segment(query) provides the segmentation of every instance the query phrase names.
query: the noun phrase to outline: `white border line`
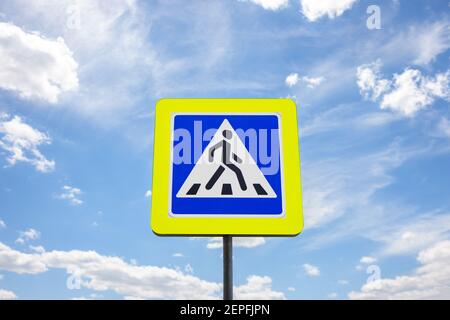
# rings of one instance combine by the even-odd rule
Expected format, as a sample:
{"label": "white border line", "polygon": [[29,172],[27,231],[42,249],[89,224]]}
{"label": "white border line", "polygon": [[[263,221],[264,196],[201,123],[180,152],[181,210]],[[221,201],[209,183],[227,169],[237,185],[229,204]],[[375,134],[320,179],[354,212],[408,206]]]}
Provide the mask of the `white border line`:
{"label": "white border line", "polygon": [[[216,112],[197,112],[199,113],[191,112],[171,112],[170,139],[170,157],[169,192],[168,191],[169,198],[169,217],[180,218],[199,218],[203,217],[208,218],[224,218],[222,217],[230,218],[234,217],[247,218],[285,218],[286,216],[285,187],[284,182],[284,155],[282,143],[282,123],[281,114],[277,112],[270,113],[270,112],[261,113],[253,112],[236,112],[232,113]],[[278,120],[280,159],[280,170],[282,202],[282,213],[278,214],[177,214],[172,212],[172,186],[173,164],[174,120],[177,115],[193,116],[198,115],[202,116],[206,115],[219,116],[233,116],[237,115],[258,116],[276,116]],[[241,128],[237,128],[236,130]]]}

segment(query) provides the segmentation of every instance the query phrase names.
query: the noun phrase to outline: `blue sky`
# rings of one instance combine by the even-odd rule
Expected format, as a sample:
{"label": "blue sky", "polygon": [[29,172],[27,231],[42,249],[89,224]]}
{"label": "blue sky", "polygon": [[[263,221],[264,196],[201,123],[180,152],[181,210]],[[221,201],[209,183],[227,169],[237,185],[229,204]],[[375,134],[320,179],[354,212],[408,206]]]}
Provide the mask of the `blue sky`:
{"label": "blue sky", "polygon": [[99,0],[95,1],[7,0],[0,3],[0,298],[36,299],[113,298],[173,299],[221,297],[221,251],[218,239],[158,238],[149,229],[149,219],[152,164],[154,105],[162,97],[290,97],[298,103],[305,231],[297,238],[248,238],[235,240],[235,293],[237,298],[297,299],[325,299],[450,298],[450,161],[449,64],[450,32],[448,1],[278,0],[180,1]]}

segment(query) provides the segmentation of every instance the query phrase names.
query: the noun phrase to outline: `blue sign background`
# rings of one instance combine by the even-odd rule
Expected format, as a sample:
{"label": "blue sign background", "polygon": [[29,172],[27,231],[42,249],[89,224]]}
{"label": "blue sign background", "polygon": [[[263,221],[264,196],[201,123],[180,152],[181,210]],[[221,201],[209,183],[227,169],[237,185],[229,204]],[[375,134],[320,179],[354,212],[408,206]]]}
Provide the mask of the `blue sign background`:
{"label": "blue sign background", "polygon": [[[239,214],[250,215],[279,215],[283,213],[282,196],[281,170],[277,170],[276,174],[264,176],[272,187],[277,196],[277,198],[177,198],[176,195],[198,160],[200,155],[190,164],[172,164],[172,177],[171,206],[172,214],[180,215],[187,214],[203,214],[212,215],[216,214],[227,215]],[[268,150],[275,150],[280,155],[280,150],[279,139],[276,140],[276,146],[271,147],[271,129],[275,129],[279,131],[278,115],[175,115],[173,125],[173,130],[180,129],[184,129],[189,131],[191,135],[191,150],[194,150],[194,121],[202,121],[202,134],[209,129],[217,129],[226,118],[235,130],[240,129],[245,131],[249,129],[267,129]],[[265,166],[259,160],[257,154],[250,153],[260,169]],[[208,145],[210,141],[202,141],[202,153]],[[249,151],[249,141],[245,141],[240,137],[241,140]],[[281,157],[278,155],[278,162],[277,167],[280,168]],[[173,141],[173,147],[180,141]]]}

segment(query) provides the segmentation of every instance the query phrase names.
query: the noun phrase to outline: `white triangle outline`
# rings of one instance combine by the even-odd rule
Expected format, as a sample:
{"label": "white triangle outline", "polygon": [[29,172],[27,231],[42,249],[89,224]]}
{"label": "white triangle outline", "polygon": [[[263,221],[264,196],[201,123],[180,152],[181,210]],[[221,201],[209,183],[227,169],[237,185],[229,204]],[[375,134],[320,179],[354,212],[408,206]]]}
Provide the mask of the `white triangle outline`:
{"label": "white triangle outline", "polygon": [[[249,152],[227,119],[224,120],[205,149],[181,187],[177,193],[176,198],[277,198],[277,195]],[[242,190],[239,185],[236,174],[227,168],[225,170],[213,187],[209,190],[206,189],[206,184],[222,163],[220,160],[221,150],[215,153],[213,163],[209,159],[209,152],[210,148],[224,139],[222,135],[223,130],[230,130],[232,133],[232,138],[230,139],[231,151],[243,160],[242,163],[233,163],[240,168],[247,185],[247,190]],[[222,189],[224,184],[231,184],[232,194],[222,194]],[[200,186],[195,194],[187,194],[194,184],[200,184]],[[254,184],[258,184],[265,191],[259,194],[256,190]]]}

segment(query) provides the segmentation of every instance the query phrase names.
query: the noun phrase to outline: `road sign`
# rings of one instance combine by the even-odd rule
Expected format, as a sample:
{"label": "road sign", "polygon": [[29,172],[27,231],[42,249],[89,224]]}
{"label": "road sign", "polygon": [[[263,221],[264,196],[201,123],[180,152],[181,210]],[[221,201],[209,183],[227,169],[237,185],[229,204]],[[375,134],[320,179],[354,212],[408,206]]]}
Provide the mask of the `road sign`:
{"label": "road sign", "polygon": [[295,102],[288,99],[162,99],[156,105],[154,158],[151,221],[152,230],[158,235],[297,235],[303,227],[298,131]]}

